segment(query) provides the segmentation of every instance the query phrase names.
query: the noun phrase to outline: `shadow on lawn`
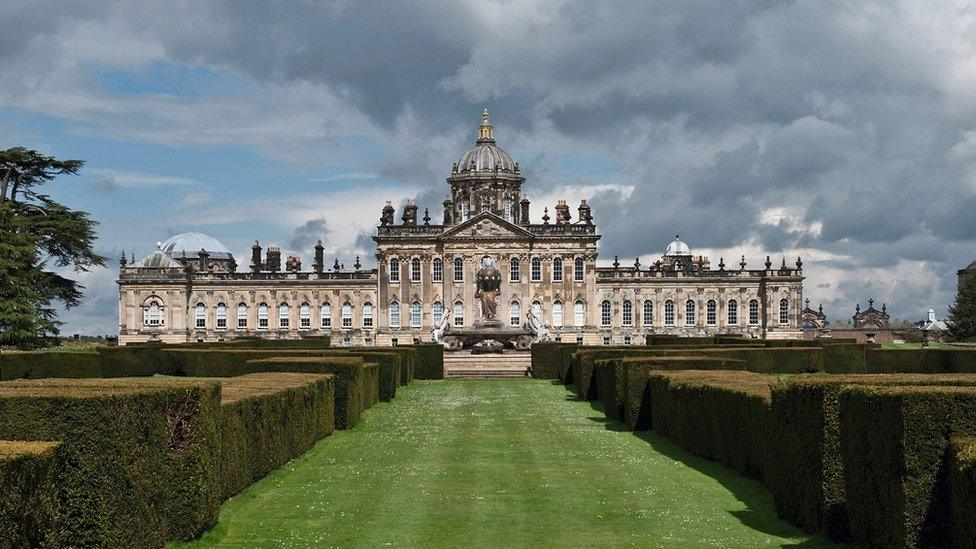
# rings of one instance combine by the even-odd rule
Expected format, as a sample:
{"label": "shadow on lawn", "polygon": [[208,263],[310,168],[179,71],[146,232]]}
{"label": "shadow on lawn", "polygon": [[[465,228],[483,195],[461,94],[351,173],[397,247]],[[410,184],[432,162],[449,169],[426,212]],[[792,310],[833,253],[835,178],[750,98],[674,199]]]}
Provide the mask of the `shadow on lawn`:
{"label": "shadow on lawn", "polygon": [[[808,534],[779,518],[775,512],[771,495],[762,484],[739,473],[717,462],[697,456],[652,431],[633,431],[632,435],[645,442],[655,451],[669,458],[682,463],[695,470],[717,481],[745,505],[746,510],[728,511],[744,525],[767,534],[782,537],[808,537],[804,541],[789,545],[791,547],[837,547],[838,545],[821,536]],[[603,424],[605,429],[616,432],[631,432],[628,428],[620,422],[607,419],[604,414],[604,407],[602,401],[588,401],[592,409],[601,415],[588,417],[591,421]],[[584,400],[572,393],[566,396],[566,401],[579,402]]]}

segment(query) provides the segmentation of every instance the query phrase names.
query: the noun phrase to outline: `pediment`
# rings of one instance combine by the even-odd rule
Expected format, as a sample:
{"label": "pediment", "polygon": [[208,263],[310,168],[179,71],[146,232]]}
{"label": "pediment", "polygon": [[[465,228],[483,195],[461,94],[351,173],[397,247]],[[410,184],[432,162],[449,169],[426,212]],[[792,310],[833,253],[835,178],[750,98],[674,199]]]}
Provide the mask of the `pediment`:
{"label": "pediment", "polygon": [[533,238],[533,234],[525,229],[491,213],[483,212],[453,227],[442,234],[441,239],[516,239],[521,240]]}

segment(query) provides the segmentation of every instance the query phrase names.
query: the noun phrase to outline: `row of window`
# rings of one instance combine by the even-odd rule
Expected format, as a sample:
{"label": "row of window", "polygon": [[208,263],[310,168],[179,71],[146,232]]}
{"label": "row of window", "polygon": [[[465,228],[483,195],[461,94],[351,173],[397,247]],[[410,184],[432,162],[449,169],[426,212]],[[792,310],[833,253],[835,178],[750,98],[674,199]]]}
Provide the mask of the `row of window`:
{"label": "row of window", "polygon": [[[412,283],[422,282],[421,260],[413,257],[410,261],[409,276]],[[542,282],[542,262],[540,258],[531,258],[530,263],[530,281],[535,282]],[[432,282],[438,283],[443,282],[443,261],[439,258],[433,258],[431,268]],[[564,266],[562,258],[553,258],[552,282],[564,282]],[[394,283],[400,282],[400,260],[392,257],[389,261],[389,282]],[[521,261],[517,258],[513,258],[509,263],[510,282],[519,282],[521,275]],[[574,260],[573,278],[575,282],[583,282],[585,275],[585,263],[581,257]],[[462,257],[454,258],[453,282],[464,282],[464,262]]]}
{"label": "row of window", "polygon": [[[685,303],[685,311],[684,322],[685,326],[695,326],[697,321],[697,303],[689,298]],[[710,326],[717,326],[717,302],[713,299],[708,299],[705,306],[705,325]],[[727,304],[727,325],[733,326],[739,324],[739,301],[732,299]],[[676,326],[675,302],[667,299],[664,303],[664,326]],[[756,325],[760,324],[759,302],[756,298],[748,301],[748,325]],[[622,326],[633,326],[633,303],[629,300],[624,300],[621,306]],[[608,300],[603,300],[601,304],[601,326],[608,327],[612,325],[612,303]],[[642,318],[644,326],[652,326],[654,322],[654,302],[646,299],[643,303],[643,311]],[[779,324],[784,325],[789,324],[789,299],[781,299],[779,303]],[[555,311],[554,314],[554,325],[558,326],[555,322]]]}
{"label": "row of window", "polygon": [[[144,325],[149,326],[162,326],[164,322],[163,306],[154,299],[144,310]],[[422,324],[422,304],[415,299],[409,305],[408,325],[412,328],[420,328]],[[685,302],[684,324],[689,327],[697,324],[697,303],[690,299]],[[632,301],[624,300],[621,305],[622,326],[634,326],[634,306]],[[204,303],[197,303],[194,312],[194,327],[200,329],[207,329],[207,311]],[[717,326],[717,302],[713,299],[708,299],[705,306],[705,325]],[[299,306],[299,329],[311,329],[311,306],[306,302]],[[269,307],[265,302],[257,306],[257,329],[269,329]],[[218,303],[215,309],[215,329],[227,329],[227,306],[223,303]],[[285,302],[278,306],[278,328],[285,329],[290,328],[290,306]],[[564,327],[563,303],[557,299],[553,304],[551,322],[553,327]],[[675,302],[669,299],[664,302],[664,326],[675,326],[676,316]],[[389,326],[401,327],[401,307],[398,301],[392,300],[389,307]],[[374,309],[372,302],[364,302],[362,309],[362,328],[373,328]],[[727,325],[739,325],[739,303],[734,299],[727,303]],[[239,302],[236,313],[236,328],[248,329],[248,305]],[[644,326],[654,326],[654,302],[646,299],[643,303],[642,320]],[[611,327],[613,314],[611,301],[605,299],[601,304],[601,326]],[[758,299],[750,299],[748,303],[748,325],[758,325],[760,321]],[[341,308],[341,328],[353,328],[352,305],[346,301]],[[329,302],[320,307],[320,328],[332,328],[332,311]],[[574,304],[574,326],[585,326],[585,303],[578,299]],[[521,303],[513,300],[510,304],[510,324],[517,327],[522,323]],[[460,299],[453,303],[453,326],[464,326],[464,306]],[[431,306],[432,322],[435,327],[443,321],[444,305],[436,300]],[[781,299],[779,303],[779,325],[789,324],[789,300]],[[535,299],[530,306],[535,317],[542,318],[542,303]]]}

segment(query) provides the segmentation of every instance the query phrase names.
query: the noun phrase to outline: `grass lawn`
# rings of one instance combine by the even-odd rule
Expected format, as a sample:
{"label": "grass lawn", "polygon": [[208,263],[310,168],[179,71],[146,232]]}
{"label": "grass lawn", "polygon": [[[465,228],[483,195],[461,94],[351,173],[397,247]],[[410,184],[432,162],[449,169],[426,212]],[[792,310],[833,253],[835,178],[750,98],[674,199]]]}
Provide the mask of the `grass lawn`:
{"label": "grass lawn", "polygon": [[[882,344],[882,349],[922,349],[922,343],[888,343],[886,344]],[[938,348],[947,348],[951,346],[938,342],[930,342],[929,348],[935,349]]]}
{"label": "grass lawn", "polygon": [[761,485],[712,462],[697,458],[651,433],[636,434],[619,430],[588,403],[579,401],[561,385],[531,380],[483,380],[475,381],[421,381],[400,389],[394,402],[374,405],[353,430],[339,431],[222,506],[219,524],[195,544],[241,546],[623,546],[686,546],[827,545],[823,539],[810,537],[776,517],[770,495]]}

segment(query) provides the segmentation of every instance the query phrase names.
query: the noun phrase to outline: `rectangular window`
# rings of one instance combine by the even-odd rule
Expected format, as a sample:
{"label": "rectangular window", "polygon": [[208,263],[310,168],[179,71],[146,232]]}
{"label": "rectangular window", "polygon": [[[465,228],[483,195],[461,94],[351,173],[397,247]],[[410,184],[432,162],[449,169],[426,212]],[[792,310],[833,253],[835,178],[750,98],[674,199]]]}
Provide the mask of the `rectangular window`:
{"label": "rectangular window", "polygon": [[717,303],[713,300],[708,300],[706,306],[706,321],[707,325],[711,326],[715,326],[717,323]]}
{"label": "rectangular window", "polygon": [[332,324],[331,313],[331,308],[329,304],[326,304],[321,307],[321,327],[326,328],[330,328]]}
{"label": "rectangular window", "polygon": [[577,335],[579,336],[576,336],[576,340],[575,340],[577,345],[583,345],[583,338],[581,335]]}
{"label": "rectangular window", "polygon": [[728,310],[728,326],[734,326],[738,325],[738,320],[737,301],[732,300],[729,301],[727,306]]}
{"label": "rectangular window", "polygon": [[289,310],[286,305],[282,305],[279,310],[279,328],[288,328],[290,325]]}
{"label": "rectangular window", "polygon": [[668,299],[665,303],[664,319],[666,326],[675,326],[675,319],[674,302]]}
{"label": "rectangular window", "polygon": [[604,346],[608,346],[611,344],[611,340],[610,336],[603,336],[603,344]]}
{"label": "rectangular window", "polygon": [[347,302],[343,304],[341,312],[341,320],[343,328],[351,328],[353,324],[352,312],[352,308],[350,303]]}
{"label": "rectangular window", "polygon": [[371,303],[368,302],[363,305],[362,316],[363,314],[363,328],[373,328],[373,307]]}
{"label": "rectangular window", "polygon": [[258,310],[258,328],[264,330],[268,329],[269,325],[269,314],[267,305],[261,305]]}
{"label": "rectangular window", "polygon": [[463,282],[464,277],[463,272],[463,259],[459,257],[454,259],[454,282]]}
{"label": "rectangular window", "polygon": [[398,346],[398,339],[397,337],[393,337],[392,339],[391,337],[391,346],[395,347]]}
{"label": "rectangular window", "polygon": [[217,329],[226,329],[227,321],[227,313],[225,305],[218,305],[216,312],[216,316],[215,320]]}
{"label": "rectangular window", "polygon": [[510,263],[510,282],[519,282],[520,278],[520,262],[518,258],[513,258]]}
{"label": "rectangular window", "polygon": [[553,282],[563,282],[563,260],[560,258],[555,258],[553,261]]}
{"label": "rectangular window", "polygon": [[749,303],[749,325],[759,325],[759,305],[758,300],[752,299]]}
{"label": "rectangular window", "polygon": [[237,329],[246,329],[248,324],[247,313],[247,306],[238,306],[237,313]]}
{"label": "rectangular window", "polygon": [[627,345],[631,345],[632,341],[632,339],[630,335],[626,335],[625,337],[624,335],[624,344]]}
{"label": "rectangular window", "polygon": [[439,259],[434,259],[432,269],[432,278],[433,282],[442,282],[443,276],[443,265],[442,260],[438,258]]}
{"label": "rectangular window", "polygon": [[411,261],[411,282],[417,283],[421,282],[421,262],[419,258],[413,258]]}
{"label": "rectangular window", "polygon": [[398,283],[400,279],[399,265],[399,261],[396,259],[391,259],[389,263],[389,281],[392,283]]}
{"label": "rectangular window", "polygon": [[421,328],[422,313],[422,309],[420,303],[411,303],[410,316],[410,322],[412,328]]}
{"label": "rectangular window", "polygon": [[519,302],[512,302],[510,305],[510,325],[514,327],[519,326],[521,322],[520,307]]}
{"label": "rectangular window", "polygon": [[584,260],[581,258],[577,258],[574,263],[574,280],[577,282],[583,282],[585,273],[584,268]]}
{"label": "rectangular window", "polygon": [[653,326],[653,301],[649,300],[645,300],[643,306],[642,322],[644,326]]}
{"label": "rectangular window", "polygon": [[457,301],[454,305],[454,325],[459,327],[464,325],[464,314],[463,303]]}
{"label": "rectangular window", "polygon": [[536,282],[541,281],[541,260],[537,258],[533,258],[531,262],[531,281]]}
{"label": "rectangular window", "polygon": [[628,300],[625,300],[622,305],[622,322],[624,326],[633,326],[633,317],[632,302]]}
{"label": "rectangular window", "polygon": [[789,303],[787,299],[780,299],[779,316],[779,325],[787,325],[789,322]]}

